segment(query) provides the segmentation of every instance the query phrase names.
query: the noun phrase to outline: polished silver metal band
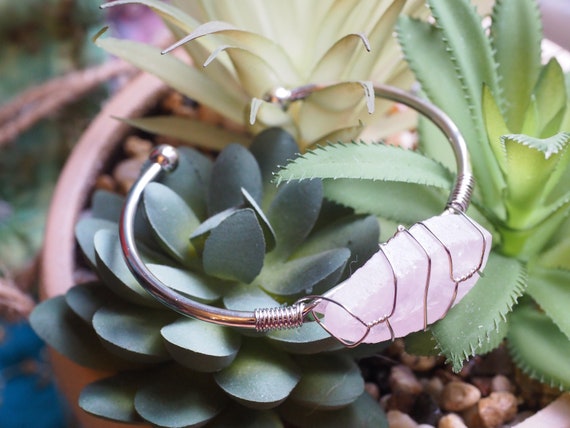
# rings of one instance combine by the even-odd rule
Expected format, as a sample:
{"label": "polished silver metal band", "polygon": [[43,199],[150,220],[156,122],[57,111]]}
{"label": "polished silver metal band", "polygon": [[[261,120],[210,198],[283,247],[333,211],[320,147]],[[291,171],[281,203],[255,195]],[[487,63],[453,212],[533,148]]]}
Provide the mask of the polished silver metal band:
{"label": "polished silver metal band", "polygon": [[[304,297],[292,305],[284,307],[262,308],[251,311],[239,311],[220,308],[200,303],[181,295],[165,285],[147,268],[138,251],[134,235],[134,220],[138,205],[145,187],[162,173],[174,170],[178,162],[178,155],[175,149],[169,146],[159,146],[150,155],[151,164],[141,175],[131,189],[126,199],[121,216],[119,228],[120,241],[127,265],[141,286],[160,302],[171,309],[183,315],[222,325],[255,329],[259,331],[299,327],[309,312],[319,301],[319,296]],[[433,122],[448,138],[454,153],[457,169],[457,176],[446,207],[448,211],[464,213],[469,205],[474,182],[466,143],[458,128],[444,112],[424,100],[397,88],[384,85],[373,85],[375,97],[388,99],[405,105],[417,111]],[[267,94],[265,101],[277,103],[286,109],[291,102],[303,99],[318,91],[328,87],[321,85],[309,85],[292,89],[279,88]]]}

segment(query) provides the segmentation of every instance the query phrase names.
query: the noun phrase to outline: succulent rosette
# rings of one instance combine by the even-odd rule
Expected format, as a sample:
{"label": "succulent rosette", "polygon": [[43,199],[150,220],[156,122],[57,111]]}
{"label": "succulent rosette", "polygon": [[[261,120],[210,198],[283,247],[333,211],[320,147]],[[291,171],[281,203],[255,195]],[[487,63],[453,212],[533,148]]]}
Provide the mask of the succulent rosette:
{"label": "succulent rosette", "polygon": [[[362,134],[377,140],[415,125],[416,115],[408,110],[394,112],[391,101],[374,99],[370,82],[385,83],[404,88],[412,86],[413,77],[405,63],[393,32],[397,18],[402,13],[424,18],[427,13],[423,0],[382,0],[370,2],[325,0],[317,1],[293,0],[286,2],[243,1],[238,5],[233,1],[197,1],[119,0],[104,4],[105,9],[133,3],[147,6],[162,18],[175,40],[185,41],[173,54],[161,55],[161,48],[101,35],[95,42],[111,54],[119,57],[156,76],[181,93],[219,113],[227,124],[239,125],[254,134],[265,128],[276,126],[286,129],[293,135],[302,149],[331,141],[349,141]],[[210,144],[209,136],[220,131],[197,120],[167,116],[157,116],[131,122],[146,130],[185,139],[191,136],[193,144]],[[333,84],[329,88],[296,103],[285,112],[277,105],[264,101],[266,95],[277,87],[292,88],[308,84]],[[220,145],[235,138],[229,130],[219,139]],[[375,111],[374,120],[369,115]]]}
{"label": "succulent rosette", "polygon": [[[89,212],[77,223],[76,236],[85,258],[99,279],[74,286],[67,294],[41,303],[30,318],[34,329],[55,349],[83,366],[112,370],[117,373],[87,386],[80,396],[80,407],[97,416],[125,422],[143,422],[166,427],[195,426],[282,426],[283,418],[299,426],[381,426],[385,421],[379,405],[364,392],[364,383],[352,353],[346,350],[317,324],[310,321],[295,329],[262,333],[221,326],[182,316],[155,301],[135,280],[124,261],[118,237],[118,219],[124,198],[104,191],[95,192]],[[325,292],[362,264],[377,250],[379,235],[378,220],[372,216],[360,215],[324,199],[321,180],[291,181],[276,188],[272,181],[275,170],[298,153],[296,141],[282,129],[270,128],[256,136],[249,150],[238,144],[229,145],[213,160],[193,149],[180,147],[180,164],[175,172],[146,187],[135,223],[138,246],[150,270],[166,285],[197,301],[239,311],[290,303],[304,294]],[[361,352],[374,351],[365,347]]]}

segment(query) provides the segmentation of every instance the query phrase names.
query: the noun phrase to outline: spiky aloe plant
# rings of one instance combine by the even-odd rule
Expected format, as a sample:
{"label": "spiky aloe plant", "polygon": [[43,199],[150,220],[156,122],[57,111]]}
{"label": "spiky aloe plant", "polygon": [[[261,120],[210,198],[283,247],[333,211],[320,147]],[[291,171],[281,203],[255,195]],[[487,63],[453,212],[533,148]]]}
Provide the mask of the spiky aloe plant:
{"label": "spiky aloe plant", "polygon": [[[194,65],[189,66],[172,54],[161,55],[158,48],[108,37],[99,37],[96,43],[106,50],[159,77],[175,89],[192,99],[217,111],[230,121],[242,125],[254,134],[267,127],[280,126],[292,133],[302,149],[320,142],[342,140],[347,141],[361,133],[368,126],[376,139],[413,125],[416,117],[410,112],[382,116],[390,109],[391,102],[374,100],[369,81],[388,83],[401,87],[408,87],[413,79],[401,56],[393,31],[398,15],[403,12],[418,16],[425,15],[423,0],[380,0],[372,2],[328,0],[320,1],[293,0],[284,3],[253,0],[236,3],[230,0],[214,1],[199,1],[119,0],[103,5],[109,7],[130,3],[146,4],[163,18],[176,40],[188,37],[183,47]],[[192,144],[211,144],[210,134],[218,131],[199,121],[169,117],[155,117],[132,123],[146,130],[187,139],[192,135]],[[277,87],[290,88],[312,83],[338,83],[331,88],[294,105],[286,113],[276,105],[262,102],[266,93]],[[220,145],[236,139],[230,132],[217,141]],[[368,111],[376,110],[376,118],[371,122]]]}
{"label": "spiky aloe plant", "polygon": [[[299,426],[382,426],[386,421],[377,403],[364,393],[364,384],[357,365],[348,353],[314,322],[305,323],[301,328],[261,334],[185,318],[155,302],[131,276],[121,254],[116,224],[123,198],[100,191],[94,195],[91,213],[77,224],[76,235],[85,256],[99,277],[98,281],[77,285],[65,295],[41,303],[30,319],[35,330],[58,351],[85,366],[115,370],[119,373],[85,387],[80,398],[80,407],[96,415],[125,422],[146,422],[160,426],[282,426],[281,417]],[[271,181],[276,167],[294,156],[299,149],[289,133],[274,127],[257,135],[249,151],[237,144],[227,146],[213,162],[193,149],[181,148],[181,164],[175,172],[146,188],[136,226],[138,243],[150,268],[165,284],[198,301],[238,310],[277,306],[309,293],[322,293],[366,261],[378,247],[378,221],[372,216],[360,216],[324,200],[321,181],[292,182],[277,189]]]}
{"label": "spiky aloe plant", "polygon": [[[426,96],[450,115],[467,139],[477,183],[471,213],[493,232],[495,244],[484,276],[467,297],[429,331],[425,342],[409,339],[409,343],[418,353],[436,349],[447,356],[457,371],[468,357],[495,348],[506,338],[514,360],[527,373],[543,381],[570,390],[570,375],[567,357],[570,352],[570,319],[567,309],[570,304],[570,195],[568,185],[570,174],[570,79],[554,58],[541,66],[541,28],[538,7],[534,0],[498,0],[493,10],[490,30],[488,35],[469,0],[428,0],[434,19],[434,24],[402,17],[399,22],[398,35],[407,59],[416,74]],[[360,212],[371,212],[391,220],[409,223],[436,212],[444,206],[443,189],[448,190],[453,167],[451,152],[437,131],[428,122],[422,122],[420,148],[423,154],[409,153],[401,160],[377,169],[367,168],[397,149],[368,146],[352,146],[323,151],[294,164],[281,174],[283,178],[301,177],[312,171],[312,176],[325,178],[325,196],[355,208]],[[431,162],[431,168],[425,169],[425,161]],[[370,200],[373,191],[379,199]],[[344,176],[347,180],[328,180]]]}

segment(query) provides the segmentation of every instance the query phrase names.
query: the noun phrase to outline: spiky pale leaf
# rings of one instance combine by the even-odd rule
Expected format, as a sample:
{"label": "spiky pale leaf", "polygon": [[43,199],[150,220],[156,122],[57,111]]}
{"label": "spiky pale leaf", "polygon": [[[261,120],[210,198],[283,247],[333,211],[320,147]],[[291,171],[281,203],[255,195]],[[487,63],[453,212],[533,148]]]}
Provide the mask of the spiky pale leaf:
{"label": "spiky pale leaf", "polygon": [[[565,89],[565,79],[563,70],[557,60],[553,58],[548,63],[541,72],[540,76],[533,94],[536,99],[537,104],[538,122],[538,136],[542,138],[547,138],[560,131],[560,126],[565,113],[568,100]],[[568,131],[564,129],[561,131]]]}
{"label": "spiky pale leaf", "polygon": [[198,100],[202,103],[221,113],[237,123],[241,123],[248,100],[243,94],[226,92],[217,82],[212,80],[208,76],[171,55],[162,55],[159,49],[140,43],[108,37],[100,37],[96,40],[96,44],[111,54],[115,55],[158,77],[170,86],[192,99]]}
{"label": "spiky pale leaf", "polygon": [[517,133],[522,132],[523,121],[530,101],[532,90],[538,77],[541,65],[541,48],[542,30],[538,7],[535,0],[500,0],[495,3],[492,16],[492,23],[490,36],[496,62],[503,95],[506,120],[512,132]]}
{"label": "spiky pale leaf", "polygon": [[522,264],[517,260],[500,256],[495,253],[491,253],[483,276],[472,289],[444,318],[433,325],[432,330],[438,346],[441,351],[453,365],[454,371],[459,371],[465,360],[474,355],[482,349],[488,349],[498,345],[503,338],[498,336],[494,333],[505,330],[498,328],[526,288],[526,273]]}
{"label": "spiky pale leaf", "polygon": [[529,306],[518,307],[510,316],[510,326],[508,336],[508,344],[509,350],[515,362],[525,373],[538,380],[556,387],[570,389],[570,367],[568,363],[568,355],[570,355],[570,341],[546,315]]}
{"label": "spiky pale leaf", "polygon": [[[317,178],[326,179],[339,179],[344,178],[413,183],[448,189],[450,181],[450,173],[438,163],[416,152],[382,144],[362,143],[337,144],[319,148],[295,159],[277,174],[278,182],[293,180],[300,180]],[[403,169],[402,165],[407,165]]]}
{"label": "spiky pale leaf", "polygon": [[198,147],[218,151],[222,150],[231,143],[238,143],[245,146],[251,141],[245,134],[230,131],[225,128],[209,124],[204,121],[176,116],[153,116],[149,117],[130,119],[120,119],[134,127],[153,134],[172,137]]}
{"label": "spiky pale leaf", "polygon": [[549,269],[533,266],[530,271],[527,292],[537,302],[547,315],[567,337],[570,341],[570,320],[568,316],[568,310],[570,303],[570,271],[558,269]]}

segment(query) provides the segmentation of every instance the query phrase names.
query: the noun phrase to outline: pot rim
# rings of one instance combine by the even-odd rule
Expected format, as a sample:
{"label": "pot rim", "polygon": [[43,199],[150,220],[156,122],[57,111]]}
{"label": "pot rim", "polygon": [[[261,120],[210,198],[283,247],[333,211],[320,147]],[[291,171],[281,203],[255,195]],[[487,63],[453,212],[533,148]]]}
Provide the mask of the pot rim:
{"label": "pot rim", "polygon": [[60,174],[48,210],[40,261],[40,300],[44,300],[64,293],[75,284],[74,278],[76,246],[75,235],[75,225],[88,200],[97,177],[110,160],[118,144],[133,127],[117,119],[117,117],[139,117],[151,108],[167,90],[167,86],[156,77],[146,73],[141,73],[125,85],[117,94],[113,95],[86,129],[73,149]]}

